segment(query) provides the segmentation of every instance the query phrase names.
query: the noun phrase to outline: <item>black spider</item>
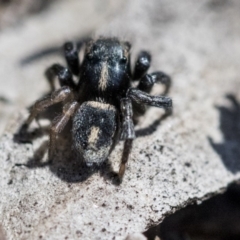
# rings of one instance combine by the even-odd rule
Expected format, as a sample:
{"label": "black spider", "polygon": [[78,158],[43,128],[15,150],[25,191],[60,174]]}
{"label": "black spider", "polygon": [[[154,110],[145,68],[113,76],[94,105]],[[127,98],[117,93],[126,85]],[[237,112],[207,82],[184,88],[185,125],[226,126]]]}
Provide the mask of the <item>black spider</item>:
{"label": "black spider", "polygon": [[[52,159],[55,151],[56,137],[63,129],[69,120],[73,117],[72,132],[72,136],[74,148],[82,157],[87,166],[91,166],[95,164],[99,165],[105,161],[119,139],[125,141],[124,148],[119,171],[120,180],[125,172],[125,166],[132,146],[132,142],[135,137],[133,118],[133,114],[144,114],[146,105],[164,108],[172,108],[172,100],[164,96],[152,96],[148,94],[151,90],[155,82],[160,82],[166,85],[166,93],[170,85],[170,78],[165,74],[161,72],[157,72],[150,74],[145,74],[150,66],[151,58],[150,54],[144,51],[140,52],[132,75],[130,65],[130,43],[121,41],[116,38],[100,38],[100,39],[87,41],[84,45],[75,45],[69,42],[64,45],[64,50],[68,68],[55,64],[46,70],[46,76],[49,81],[52,91],[51,95],[36,102],[28,118],[24,124],[22,129],[27,130],[28,126],[38,114],[50,106],[59,102],[64,102],[62,115],[58,117],[53,122],[50,133],[50,137],[49,158]],[[85,45],[84,59],[81,65],[78,56],[80,50]],[[55,90],[54,79],[57,75],[61,86],[61,89]],[[136,88],[131,87],[132,80],[138,80],[139,82]],[[77,85],[73,79],[73,75],[78,76],[79,80]]]}

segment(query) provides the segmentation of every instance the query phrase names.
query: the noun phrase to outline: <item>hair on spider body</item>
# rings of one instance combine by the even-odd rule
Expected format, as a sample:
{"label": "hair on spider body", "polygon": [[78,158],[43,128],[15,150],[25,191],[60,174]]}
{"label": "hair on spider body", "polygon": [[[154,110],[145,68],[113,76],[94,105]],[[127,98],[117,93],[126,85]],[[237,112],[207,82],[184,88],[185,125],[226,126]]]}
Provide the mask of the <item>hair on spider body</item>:
{"label": "hair on spider body", "polygon": [[[24,131],[38,114],[53,104],[60,102],[64,102],[63,110],[61,116],[52,124],[50,134],[49,158],[53,158],[55,152],[56,138],[71,118],[73,122],[72,127],[72,136],[74,149],[79,153],[87,166],[99,165],[107,159],[111,151],[119,140],[124,140],[125,142],[119,173],[119,177],[122,178],[135,135],[134,129],[133,118],[137,113],[144,114],[143,105],[145,105],[168,109],[172,107],[172,101],[169,97],[163,96],[153,96],[149,94],[154,84],[158,82],[166,84],[166,93],[170,86],[170,78],[162,72],[155,72],[151,74],[147,74],[151,61],[151,57],[149,53],[145,51],[140,52],[132,74],[130,67],[130,43],[121,41],[116,38],[100,38],[96,40],[90,40],[82,44],[75,45],[69,42],[64,45],[64,53],[67,64],[67,68],[57,64],[52,65],[47,69],[45,74],[53,92],[50,96],[44,98],[37,101],[31,111],[29,116],[24,125]],[[78,55],[80,48],[85,45],[84,57],[81,64]],[[61,88],[56,90],[54,80],[57,75]],[[139,81],[136,88],[131,87],[133,81]],[[73,75],[78,76],[78,83],[76,84],[73,79]]]}

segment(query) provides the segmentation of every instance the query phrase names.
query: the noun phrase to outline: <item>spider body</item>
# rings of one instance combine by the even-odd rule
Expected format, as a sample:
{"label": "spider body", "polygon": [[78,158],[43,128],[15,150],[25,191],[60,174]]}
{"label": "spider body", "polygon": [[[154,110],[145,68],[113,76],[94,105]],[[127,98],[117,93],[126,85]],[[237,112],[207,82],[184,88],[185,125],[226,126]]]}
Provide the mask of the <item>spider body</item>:
{"label": "spider body", "polygon": [[[107,159],[110,153],[119,139],[125,141],[119,174],[120,179],[123,175],[125,170],[125,166],[132,146],[132,141],[135,137],[133,119],[133,114],[144,114],[145,110],[144,105],[166,108],[171,108],[172,102],[170,98],[163,96],[152,96],[148,94],[155,82],[160,82],[166,85],[166,93],[170,85],[170,78],[165,74],[161,72],[157,72],[150,74],[146,74],[151,62],[150,54],[143,50],[139,55],[132,74],[130,67],[130,43],[121,41],[116,38],[102,38],[95,40],[90,40],[85,43],[85,51],[82,63],[80,65],[78,54],[80,49],[71,42],[64,44],[64,50],[68,68],[66,68],[58,64],[54,64],[46,70],[46,76],[53,91],[51,95],[42,99],[37,101],[32,109],[30,114],[24,125],[25,130],[37,115],[51,105],[60,102],[64,102],[62,115],[57,117],[53,122],[50,133],[50,138],[49,157],[53,159],[57,135],[62,131],[68,121],[72,118],[73,123],[72,128],[72,136],[74,148],[88,166],[95,164],[99,165]],[[55,90],[54,77],[58,77],[61,87],[60,89]],[[131,87],[132,81],[140,81],[135,89]],[[72,74],[78,77],[78,83],[74,82]]]}

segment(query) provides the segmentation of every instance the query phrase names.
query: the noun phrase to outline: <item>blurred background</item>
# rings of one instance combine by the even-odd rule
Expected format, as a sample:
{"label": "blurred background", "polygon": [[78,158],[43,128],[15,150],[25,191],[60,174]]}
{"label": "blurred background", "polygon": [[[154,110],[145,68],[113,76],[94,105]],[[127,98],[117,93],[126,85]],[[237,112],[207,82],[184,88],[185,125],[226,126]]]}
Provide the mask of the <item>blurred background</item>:
{"label": "blurred background", "polygon": [[[65,41],[72,40],[77,41],[89,36],[107,35],[120,37],[131,41],[133,45],[133,55],[141,49],[148,49],[153,55],[153,63],[152,70],[160,69],[169,73],[174,78],[172,94],[176,108],[176,116],[187,109],[191,111],[195,107],[193,103],[211,103],[214,109],[219,112],[219,127],[223,136],[223,144],[217,144],[209,137],[209,141],[218,154],[224,159],[233,157],[233,165],[225,166],[234,171],[236,162],[240,161],[239,147],[240,137],[239,79],[240,75],[240,0],[205,0],[198,2],[191,0],[172,1],[163,0],[159,1],[155,0],[147,3],[141,0],[137,1],[90,0],[86,1],[74,0],[0,0],[0,134],[2,134],[14,115],[30,106],[35,100],[49,91],[49,87],[43,76],[44,70],[51,64],[57,62],[64,63],[61,53],[61,47]],[[238,183],[230,186],[226,193],[212,198],[199,205],[189,206],[168,217],[158,226],[148,226],[150,229],[144,233],[150,239],[172,240],[235,240],[240,239],[240,189]],[[213,137],[219,139],[217,132]]]}
{"label": "blurred background", "polygon": [[1,29],[15,25],[25,18],[29,16],[31,14],[36,14],[46,9],[51,5],[54,0],[42,0],[38,1],[28,0],[18,0],[20,1],[14,0],[1,0],[0,2],[1,6],[0,19],[0,25]]}

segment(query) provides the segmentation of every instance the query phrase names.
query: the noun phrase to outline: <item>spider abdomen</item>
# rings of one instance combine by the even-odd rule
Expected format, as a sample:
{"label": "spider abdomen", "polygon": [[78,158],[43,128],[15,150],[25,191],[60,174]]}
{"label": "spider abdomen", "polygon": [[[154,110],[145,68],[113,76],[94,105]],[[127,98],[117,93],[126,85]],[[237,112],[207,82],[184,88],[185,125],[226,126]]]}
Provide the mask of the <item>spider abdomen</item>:
{"label": "spider abdomen", "polygon": [[72,134],[74,145],[75,150],[81,155],[85,163],[90,167],[93,163],[100,164],[106,160],[109,154],[114,143],[114,139],[116,132],[117,128],[116,124],[117,120],[117,112],[115,107],[109,104],[102,103],[93,101],[89,101],[83,103],[78,110],[75,115],[73,119],[73,125]]}

